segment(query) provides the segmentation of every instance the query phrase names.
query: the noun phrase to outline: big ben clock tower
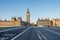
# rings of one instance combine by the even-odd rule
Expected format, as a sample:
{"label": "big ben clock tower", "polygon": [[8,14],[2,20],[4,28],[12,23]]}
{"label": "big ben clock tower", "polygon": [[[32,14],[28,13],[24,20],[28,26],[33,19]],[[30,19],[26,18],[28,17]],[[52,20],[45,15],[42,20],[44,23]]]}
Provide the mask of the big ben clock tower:
{"label": "big ben clock tower", "polygon": [[29,9],[27,9],[26,16],[26,21],[29,25],[30,23],[30,14]]}

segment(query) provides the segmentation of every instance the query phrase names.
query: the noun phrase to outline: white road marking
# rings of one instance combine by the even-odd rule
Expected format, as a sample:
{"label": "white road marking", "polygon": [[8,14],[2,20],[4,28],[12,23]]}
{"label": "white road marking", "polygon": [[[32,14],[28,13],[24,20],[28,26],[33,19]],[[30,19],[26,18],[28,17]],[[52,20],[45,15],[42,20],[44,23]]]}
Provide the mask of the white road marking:
{"label": "white road marking", "polygon": [[21,35],[31,28],[30,26],[29,28],[25,30],[13,38],[10,40],[14,40]]}
{"label": "white road marking", "polygon": [[[42,38],[43,37],[45,40],[47,40],[47,38],[35,27],[36,29],[36,33],[37,33],[40,40],[42,40]],[[39,35],[42,35],[42,37],[41,36]]]}
{"label": "white road marking", "polygon": [[19,29],[17,28],[10,28],[12,29],[8,29],[0,31],[0,32],[11,31],[9,30]]}
{"label": "white road marking", "polygon": [[3,32],[12,30],[16,29],[20,29],[18,28],[10,28],[12,29],[8,29],[0,31],[0,33]]}
{"label": "white road marking", "polygon": [[35,32],[38,34],[38,38],[41,40],[42,40],[40,35],[39,35],[38,31]]}
{"label": "white road marking", "polygon": [[42,40],[41,37],[38,32],[37,27],[34,27],[36,30],[37,35],[39,39],[40,40]]}
{"label": "white road marking", "polygon": [[23,27],[16,27],[18,28],[14,28],[2,30],[1,29],[0,33],[3,32],[13,30],[18,29]]}
{"label": "white road marking", "polygon": [[1,37],[1,40],[5,40],[4,36],[2,39]]}
{"label": "white road marking", "polygon": [[53,31],[52,31],[48,29],[44,29],[47,31],[60,35],[60,33]]}
{"label": "white road marking", "polygon": [[59,29],[60,31],[60,28],[52,28],[55,29]]}
{"label": "white road marking", "polygon": [[48,39],[39,31],[41,34],[45,39],[46,40]]}

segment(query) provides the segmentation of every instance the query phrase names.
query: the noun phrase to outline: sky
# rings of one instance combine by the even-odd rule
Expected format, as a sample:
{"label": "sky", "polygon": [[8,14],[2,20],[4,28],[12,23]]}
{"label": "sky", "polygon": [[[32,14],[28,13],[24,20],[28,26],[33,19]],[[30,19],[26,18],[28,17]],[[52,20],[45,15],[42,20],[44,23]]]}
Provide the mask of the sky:
{"label": "sky", "polygon": [[6,19],[10,20],[12,16],[19,17],[21,16],[23,21],[27,20],[25,19],[26,17],[26,12],[29,7],[30,12],[30,16],[31,20],[30,18],[31,22],[35,22],[39,19],[37,18],[42,18],[40,19],[45,18],[50,18],[50,19],[58,17],[56,18],[60,18],[60,0],[0,0],[0,19],[4,20],[5,19]]}

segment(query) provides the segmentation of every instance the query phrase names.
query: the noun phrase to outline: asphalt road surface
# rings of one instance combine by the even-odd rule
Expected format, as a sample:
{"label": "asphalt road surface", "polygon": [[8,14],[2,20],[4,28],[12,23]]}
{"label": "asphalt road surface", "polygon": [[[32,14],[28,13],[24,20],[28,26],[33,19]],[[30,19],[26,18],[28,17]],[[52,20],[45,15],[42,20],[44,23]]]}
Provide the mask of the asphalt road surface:
{"label": "asphalt road surface", "polygon": [[0,31],[0,40],[60,40],[60,28],[56,27],[58,28],[54,27],[31,27],[33,26],[29,27],[31,26],[27,27],[15,28],[3,31]]}
{"label": "asphalt road surface", "polygon": [[0,40],[10,40],[17,35],[29,27],[21,27],[19,28],[13,28],[0,31]]}

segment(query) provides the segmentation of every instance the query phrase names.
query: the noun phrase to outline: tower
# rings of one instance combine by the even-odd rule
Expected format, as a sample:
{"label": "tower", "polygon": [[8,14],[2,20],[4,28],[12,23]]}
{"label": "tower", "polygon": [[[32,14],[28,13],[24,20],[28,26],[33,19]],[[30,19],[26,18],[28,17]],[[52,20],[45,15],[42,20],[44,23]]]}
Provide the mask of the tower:
{"label": "tower", "polygon": [[12,17],[12,25],[15,25],[16,17]]}
{"label": "tower", "polygon": [[29,9],[27,9],[26,16],[26,20],[27,24],[30,24],[30,14]]}
{"label": "tower", "polygon": [[22,17],[18,17],[18,25],[21,26],[22,24]]}

